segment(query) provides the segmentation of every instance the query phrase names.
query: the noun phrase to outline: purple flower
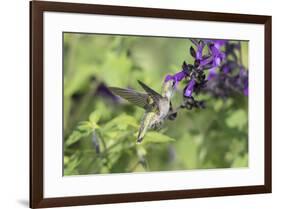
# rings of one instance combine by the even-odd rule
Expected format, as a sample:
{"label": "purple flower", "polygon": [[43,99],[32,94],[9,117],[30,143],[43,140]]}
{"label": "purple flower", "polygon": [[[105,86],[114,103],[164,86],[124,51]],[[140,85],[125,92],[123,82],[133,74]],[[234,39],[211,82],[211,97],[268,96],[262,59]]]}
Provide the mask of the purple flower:
{"label": "purple flower", "polygon": [[205,44],[203,41],[199,41],[197,45],[196,57],[194,57],[198,60],[202,60],[203,56],[203,51]]}
{"label": "purple flower", "polygon": [[171,80],[174,80],[174,76],[172,75],[167,75],[165,78],[165,82],[167,82]]}
{"label": "purple flower", "polygon": [[239,82],[242,83],[241,87],[243,90],[244,95],[247,96],[248,96],[248,71],[247,71],[243,68],[240,69],[239,77],[241,81]]}
{"label": "purple flower", "polygon": [[[230,44],[227,42],[225,47],[226,51],[223,56],[225,56],[222,61],[223,63],[219,66],[219,71],[214,73],[213,69],[210,69],[210,73],[208,77],[209,82],[205,91],[212,93],[215,96],[224,98],[235,92],[241,93],[248,97],[248,72],[242,64],[241,60],[237,60],[237,53],[240,53],[240,48],[241,48],[239,43],[232,43]],[[212,53],[219,55],[215,49]]]}
{"label": "purple flower", "polygon": [[[191,46],[189,50],[190,55],[194,58],[194,64],[187,64],[184,62],[181,70],[173,75],[167,75],[165,78],[165,82],[172,80],[174,81],[174,85],[177,86],[179,82],[187,82],[183,90],[183,104],[179,107],[188,109],[197,108],[205,108],[204,101],[199,101],[194,98],[194,94],[197,94],[203,91],[211,93],[215,96],[226,97],[232,92],[235,91],[240,92],[247,96],[248,94],[248,71],[244,69],[243,65],[241,63],[241,59],[238,63],[237,55],[237,51],[241,50],[240,43],[234,43],[223,40],[206,40],[190,39],[194,46]],[[210,71],[206,80],[206,71]]]}
{"label": "purple flower", "polygon": [[227,43],[229,42],[225,40],[213,40],[214,46],[219,49],[219,48],[223,46]]}
{"label": "purple flower", "polygon": [[194,89],[194,85],[195,87],[196,81],[193,79],[191,79],[187,86],[187,87],[184,92],[184,96],[188,97],[192,96],[193,91]]}
{"label": "purple flower", "polygon": [[[196,49],[196,51],[192,46],[190,49],[190,53],[195,59],[195,66],[199,69],[210,69],[215,67],[219,67],[225,57],[225,54],[221,51],[221,47],[227,42],[224,40],[202,40],[198,41],[192,38],[191,42],[195,45]],[[209,53],[204,55],[203,50],[206,45],[208,48]]]}
{"label": "purple flower", "polygon": [[225,59],[225,55],[220,49],[221,46],[217,44],[211,43],[213,44],[210,44],[209,48],[211,55],[213,59],[213,67],[217,67],[220,66],[221,62]]}
{"label": "purple flower", "polygon": [[245,86],[243,92],[245,96],[248,96],[248,86],[249,85]]}
{"label": "purple flower", "polygon": [[174,81],[174,86],[177,86],[178,82],[180,82],[186,75],[184,71],[181,71],[173,75],[167,75],[165,79],[165,82],[172,80]]}
{"label": "purple flower", "polygon": [[168,80],[172,80],[176,83],[173,85],[177,86],[178,82],[182,81],[185,77],[189,75],[191,68],[190,70],[191,66],[189,65],[188,65],[184,62],[182,66],[182,70],[177,73],[173,75],[167,75],[165,78],[165,82],[170,81]]}
{"label": "purple flower", "polygon": [[199,63],[198,68],[201,69],[210,69],[213,65],[212,66],[213,61],[213,57],[211,56],[206,56],[202,58]]}
{"label": "purple flower", "polygon": [[191,54],[194,59],[195,57],[194,65],[198,68],[200,68],[208,64],[212,61],[209,56],[203,56],[203,50],[206,44],[203,40],[198,41],[195,39],[191,39],[192,43],[195,45],[196,49],[196,51],[191,45],[190,50],[190,54]]}
{"label": "purple flower", "polygon": [[224,74],[225,73],[226,74],[230,72],[230,66],[228,65],[223,65],[225,66],[221,66],[223,67],[221,68]]}
{"label": "purple flower", "polygon": [[176,83],[176,84],[183,79],[186,75],[187,74],[183,71],[181,71],[179,72],[174,75],[174,79]]}
{"label": "purple flower", "polygon": [[217,67],[214,67],[209,70],[209,74],[207,80],[209,80],[213,78],[217,75],[216,68]]}

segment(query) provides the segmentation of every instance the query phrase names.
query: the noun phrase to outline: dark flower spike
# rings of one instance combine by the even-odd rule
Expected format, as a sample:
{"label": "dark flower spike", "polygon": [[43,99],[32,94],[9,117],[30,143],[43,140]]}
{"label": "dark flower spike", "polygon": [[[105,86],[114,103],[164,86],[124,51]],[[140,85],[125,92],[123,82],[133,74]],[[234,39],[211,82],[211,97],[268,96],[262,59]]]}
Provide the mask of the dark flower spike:
{"label": "dark flower spike", "polygon": [[201,64],[201,60],[199,59],[195,59],[194,62],[194,68],[199,68],[200,64]]}
{"label": "dark flower spike", "polygon": [[181,104],[180,108],[184,108],[190,110],[193,108],[198,108],[203,109],[207,106],[205,106],[205,102],[203,101],[199,101],[195,100],[192,96],[188,97],[184,97],[183,103]]}
{"label": "dark flower spike", "polygon": [[[196,100],[193,96],[201,92],[208,92],[217,97],[227,98],[233,91],[240,92],[247,96],[248,94],[248,72],[237,59],[237,55],[236,54],[240,52],[241,43],[234,43],[224,40],[206,40],[190,39],[194,46],[189,47],[189,54],[194,58],[194,64],[188,64],[183,62],[181,71],[178,72],[173,75],[166,75],[165,81],[173,80],[175,82],[175,86],[182,81],[188,81],[183,90],[183,102],[180,108],[190,109],[195,108],[205,108],[205,102]],[[205,47],[207,47],[207,53],[203,52]],[[209,71],[208,78],[206,79],[207,71]],[[226,59],[231,57],[234,59]]]}
{"label": "dark flower spike", "polygon": [[182,65],[182,71],[188,76],[193,69],[193,65],[189,64],[186,64],[185,60]]}

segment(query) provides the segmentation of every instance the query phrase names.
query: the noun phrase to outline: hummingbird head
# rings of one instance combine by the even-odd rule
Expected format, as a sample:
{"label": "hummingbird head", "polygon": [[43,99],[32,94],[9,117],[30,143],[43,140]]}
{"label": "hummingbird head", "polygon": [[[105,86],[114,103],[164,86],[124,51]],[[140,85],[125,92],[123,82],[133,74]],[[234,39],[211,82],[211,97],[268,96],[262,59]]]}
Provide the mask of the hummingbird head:
{"label": "hummingbird head", "polygon": [[162,88],[162,96],[167,97],[169,99],[171,99],[172,96],[175,88],[175,81],[173,80],[167,80],[169,81],[164,81]]}

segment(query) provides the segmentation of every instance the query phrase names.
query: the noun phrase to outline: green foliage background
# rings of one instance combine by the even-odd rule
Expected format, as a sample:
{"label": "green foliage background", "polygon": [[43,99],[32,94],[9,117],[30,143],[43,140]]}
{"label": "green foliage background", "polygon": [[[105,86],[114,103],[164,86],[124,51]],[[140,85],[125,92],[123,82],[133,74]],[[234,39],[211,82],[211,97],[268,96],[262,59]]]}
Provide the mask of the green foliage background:
{"label": "green foliage background", "polygon": [[[248,98],[239,93],[225,100],[214,98],[208,95],[197,95],[207,101],[207,108],[202,110],[181,110],[175,121],[167,121],[160,131],[149,131],[145,137],[142,144],[136,144],[136,135],[144,110],[133,106],[122,100],[117,102],[109,97],[98,93],[98,87],[102,85],[126,88],[128,87],[142,91],[136,80],[142,81],[156,90],[160,91],[163,80],[166,74],[172,74],[179,71],[184,60],[188,63],[194,63],[188,52],[191,42],[187,39],[126,36],[64,33],[64,175],[136,172],[219,168],[244,167],[248,166]],[[248,42],[242,42],[243,63],[248,67]],[[181,92],[183,86],[179,86],[178,91],[175,96],[174,107],[180,102]]]}

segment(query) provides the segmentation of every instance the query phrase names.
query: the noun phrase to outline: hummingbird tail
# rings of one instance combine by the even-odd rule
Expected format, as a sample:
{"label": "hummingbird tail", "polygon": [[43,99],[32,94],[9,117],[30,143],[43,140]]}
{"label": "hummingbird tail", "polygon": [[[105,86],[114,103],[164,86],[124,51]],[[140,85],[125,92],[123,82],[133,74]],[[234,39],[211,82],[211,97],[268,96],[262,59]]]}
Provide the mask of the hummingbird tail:
{"label": "hummingbird tail", "polygon": [[137,138],[137,144],[140,144],[142,141],[146,132],[147,128],[145,125],[145,128],[142,124],[139,129],[138,135]]}
{"label": "hummingbird tail", "polygon": [[151,124],[153,121],[156,115],[154,112],[148,112],[147,114],[146,112],[141,122],[141,124],[139,128],[137,139],[137,142],[138,144],[141,143],[148,129],[150,129],[151,125]]}
{"label": "hummingbird tail", "polygon": [[143,138],[138,138],[137,140],[137,144],[140,144],[142,142]]}
{"label": "hummingbird tail", "polygon": [[141,128],[140,128],[137,139],[137,144],[140,144],[142,141],[144,137],[144,135],[142,131],[144,130]]}

